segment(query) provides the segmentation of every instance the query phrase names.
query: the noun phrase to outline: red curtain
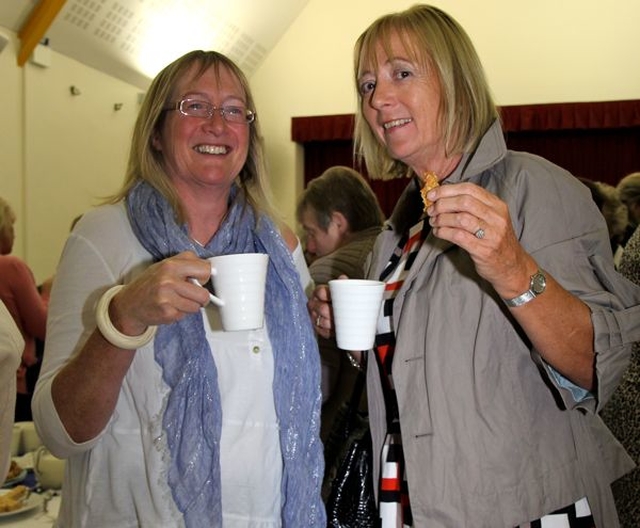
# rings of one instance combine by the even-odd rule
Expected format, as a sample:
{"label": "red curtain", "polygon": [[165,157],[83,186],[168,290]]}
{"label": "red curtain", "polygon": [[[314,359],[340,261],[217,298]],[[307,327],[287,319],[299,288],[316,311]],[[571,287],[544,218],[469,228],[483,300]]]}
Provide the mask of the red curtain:
{"label": "red curtain", "polygon": [[[640,171],[640,100],[624,101],[546,104],[506,106],[500,108],[502,122],[508,148],[538,154],[567,169],[575,175],[616,185],[620,178],[631,172]],[[327,168],[336,164],[352,166],[367,176],[366,168],[354,165],[352,140],[354,119],[353,114],[332,115],[292,118],[292,140],[304,145],[304,173],[305,183],[321,174]],[[385,214],[389,215],[400,193],[406,184],[406,180],[379,181],[370,181]]]}

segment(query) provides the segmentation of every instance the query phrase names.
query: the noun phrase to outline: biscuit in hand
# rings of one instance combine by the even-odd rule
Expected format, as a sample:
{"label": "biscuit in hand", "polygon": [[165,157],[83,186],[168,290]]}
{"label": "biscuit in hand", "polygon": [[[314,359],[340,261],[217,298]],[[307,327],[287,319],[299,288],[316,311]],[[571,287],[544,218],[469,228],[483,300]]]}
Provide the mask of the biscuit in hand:
{"label": "biscuit in hand", "polygon": [[428,171],[423,176],[423,185],[420,191],[422,199],[424,206],[423,210],[426,214],[426,210],[434,203],[427,198],[427,193],[434,188],[438,187],[439,185],[438,179],[435,173]]}

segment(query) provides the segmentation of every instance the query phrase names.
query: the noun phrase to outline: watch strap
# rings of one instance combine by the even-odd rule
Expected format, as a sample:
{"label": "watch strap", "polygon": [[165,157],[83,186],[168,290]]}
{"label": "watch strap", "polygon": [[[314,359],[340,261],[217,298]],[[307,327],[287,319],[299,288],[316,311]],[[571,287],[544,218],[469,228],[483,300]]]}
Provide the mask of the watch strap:
{"label": "watch strap", "polygon": [[529,290],[514,298],[510,299],[502,299],[508,307],[518,307],[523,305],[533,300],[536,296],[534,292]]}
{"label": "watch strap", "polygon": [[529,289],[517,297],[510,299],[502,299],[508,307],[519,307],[531,301],[545,291],[546,285],[546,278],[544,272],[539,268],[536,273],[530,277],[530,282]]}

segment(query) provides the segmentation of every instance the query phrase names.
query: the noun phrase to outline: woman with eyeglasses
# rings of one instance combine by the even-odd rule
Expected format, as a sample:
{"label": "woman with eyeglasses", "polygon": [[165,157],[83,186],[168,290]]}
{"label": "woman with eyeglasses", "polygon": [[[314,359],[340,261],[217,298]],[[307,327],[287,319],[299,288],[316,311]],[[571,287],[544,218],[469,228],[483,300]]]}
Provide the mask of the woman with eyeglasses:
{"label": "woman with eyeglasses", "polygon": [[[52,291],[46,358],[34,399],[34,416],[41,438],[56,456],[68,459],[58,525],[68,527],[306,527],[325,526],[325,516],[320,496],[322,449],[319,439],[320,379],[317,347],[306,305],[307,270],[298,238],[276,220],[268,204],[262,144],[254,103],[246,78],[232,61],[217,52],[192,51],[169,65],[153,80],[136,121],[124,188],[108,203],[83,215],[66,244]],[[263,329],[224,332],[205,285],[211,274],[210,256],[253,252],[269,254]]]}

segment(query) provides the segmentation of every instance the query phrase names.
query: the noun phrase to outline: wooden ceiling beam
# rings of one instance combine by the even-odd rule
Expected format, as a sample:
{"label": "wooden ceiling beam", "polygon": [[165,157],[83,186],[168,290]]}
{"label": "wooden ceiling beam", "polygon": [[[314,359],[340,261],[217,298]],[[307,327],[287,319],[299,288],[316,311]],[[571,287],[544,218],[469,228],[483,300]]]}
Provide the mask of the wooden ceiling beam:
{"label": "wooden ceiling beam", "polygon": [[18,66],[23,66],[30,56],[35,48],[41,40],[59,12],[66,2],[66,0],[41,0],[37,6],[32,10],[28,18],[20,29],[18,33],[21,43],[21,47],[18,56]]}

